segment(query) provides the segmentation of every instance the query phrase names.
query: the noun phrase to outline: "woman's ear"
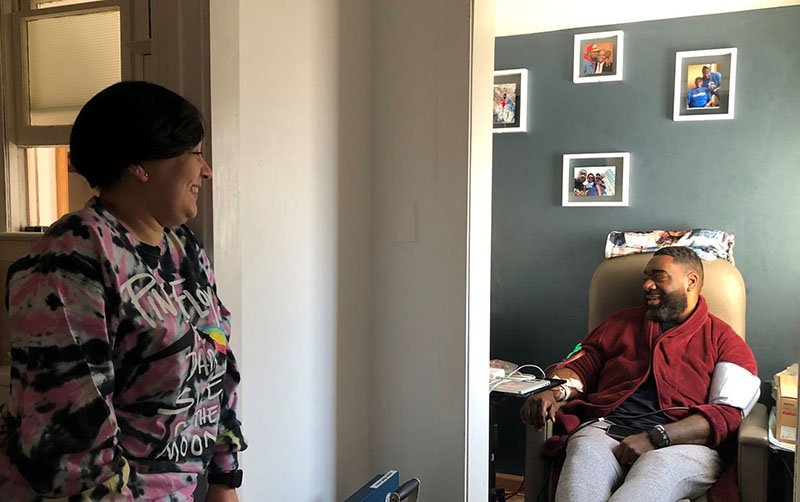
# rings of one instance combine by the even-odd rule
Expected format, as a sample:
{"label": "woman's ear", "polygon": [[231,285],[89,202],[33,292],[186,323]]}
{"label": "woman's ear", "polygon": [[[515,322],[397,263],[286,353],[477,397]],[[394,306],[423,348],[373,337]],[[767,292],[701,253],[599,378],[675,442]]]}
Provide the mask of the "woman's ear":
{"label": "woman's ear", "polygon": [[137,181],[143,183],[147,183],[149,180],[149,175],[141,164],[133,164],[135,165],[127,166],[126,171]]}

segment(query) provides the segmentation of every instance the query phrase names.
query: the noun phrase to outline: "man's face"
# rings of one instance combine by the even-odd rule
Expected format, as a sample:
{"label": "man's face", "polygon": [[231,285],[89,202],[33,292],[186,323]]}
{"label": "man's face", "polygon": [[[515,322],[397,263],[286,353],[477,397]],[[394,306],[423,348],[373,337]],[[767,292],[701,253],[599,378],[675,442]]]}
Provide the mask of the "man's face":
{"label": "man's face", "polygon": [[590,53],[590,56],[593,61],[597,61],[599,54],[599,50],[595,50]]}
{"label": "man's face", "polygon": [[644,281],[643,285],[646,316],[653,321],[662,322],[676,322],[687,309],[688,304],[687,297],[687,271],[685,267],[674,262],[672,256],[660,255],[652,258],[648,263],[644,272]]}
{"label": "man's face", "polygon": [[705,78],[709,78],[710,74],[710,69],[706,67],[705,66],[702,70],[703,77]]}
{"label": "man's face", "polygon": [[587,176],[586,172],[582,171],[579,174],[579,179],[581,182],[585,181]]}
{"label": "man's face", "polygon": [[695,84],[696,88],[697,88],[701,87],[702,81],[702,79],[700,78],[696,78],[695,80]]}

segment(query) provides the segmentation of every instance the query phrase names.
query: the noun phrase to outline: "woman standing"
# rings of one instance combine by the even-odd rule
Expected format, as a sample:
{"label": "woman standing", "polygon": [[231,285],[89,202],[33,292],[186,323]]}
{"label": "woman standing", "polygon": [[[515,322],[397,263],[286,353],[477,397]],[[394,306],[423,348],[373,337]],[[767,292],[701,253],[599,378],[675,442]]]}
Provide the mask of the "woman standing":
{"label": "woman standing", "polygon": [[246,447],[235,412],[239,371],[229,347],[230,315],[218,298],[211,263],[194,235],[182,224],[196,215],[199,190],[213,175],[200,150],[204,131],[198,110],[182,97],[162,87],[144,82],[120,82],[100,92],[83,107],[73,126],[70,142],[71,165],[100,191],[82,210],[66,215],[54,224],[28,255],[10,267],[7,286],[12,355],[11,397],[0,418],[0,500],[55,498],[74,500],[192,500],[198,480],[207,472],[210,485],[206,501],[238,501],[235,489],[242,482],[236,454]]}

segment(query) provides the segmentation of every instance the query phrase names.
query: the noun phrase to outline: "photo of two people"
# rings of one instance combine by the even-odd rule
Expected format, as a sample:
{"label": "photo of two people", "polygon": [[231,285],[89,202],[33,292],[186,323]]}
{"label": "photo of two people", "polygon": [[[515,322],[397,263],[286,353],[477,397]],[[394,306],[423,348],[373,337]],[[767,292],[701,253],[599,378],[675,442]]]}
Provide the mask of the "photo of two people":
{"label": "photo of two people", "polygon": [[687,78],[687,87],[689,90],[686,97],[686,108],[718,108],[720,104],[720,92],[722,89],[722,80],[721,65],[718,63],[706,63],[704,64],[698,64],[688,65]]}
{"label": "photo of two people", "polygon": [[581,64],[581,76],[604,75],[609,75],[614,74],[614,60],[613,51],[614,45],[610,42],[603,42],[599,43],[590,43],[586,45]]}
{"label": "photo of two people", "polygon": [[573,83],[588,83],[623,80],[623,64],[624,32],[614,31],[580,34],[576,34],[574,40]]}
{"label": "photo of two people", "polygon": [[677,52],[675,66],[675,85],[673,111],[673,119],[677,121],[686,120],[713,120],[730,119],[734,118],[736,62],[737,52],[736,48],[702,50]]}

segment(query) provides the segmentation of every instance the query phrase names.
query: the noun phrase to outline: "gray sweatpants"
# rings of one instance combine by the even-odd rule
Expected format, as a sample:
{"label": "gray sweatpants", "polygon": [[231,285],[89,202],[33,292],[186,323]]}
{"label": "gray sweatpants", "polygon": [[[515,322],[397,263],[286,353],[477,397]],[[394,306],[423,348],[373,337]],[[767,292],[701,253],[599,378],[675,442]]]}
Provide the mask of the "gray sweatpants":
{"label": "gray sweatpants", "polygon": [[705,446],[697,445],[677,445],[650,451],[641,456],[632,466],[621,466],[611,451],[620,442],[604,434],[609,424],[602,422],[585,427],[572,436],[567,443],[566,457],[556,491],[556,502],[620,502],[624,501],[673,502],[683,499],[694,499],[705,493],[719,478],[723,465],[717,452]]}

